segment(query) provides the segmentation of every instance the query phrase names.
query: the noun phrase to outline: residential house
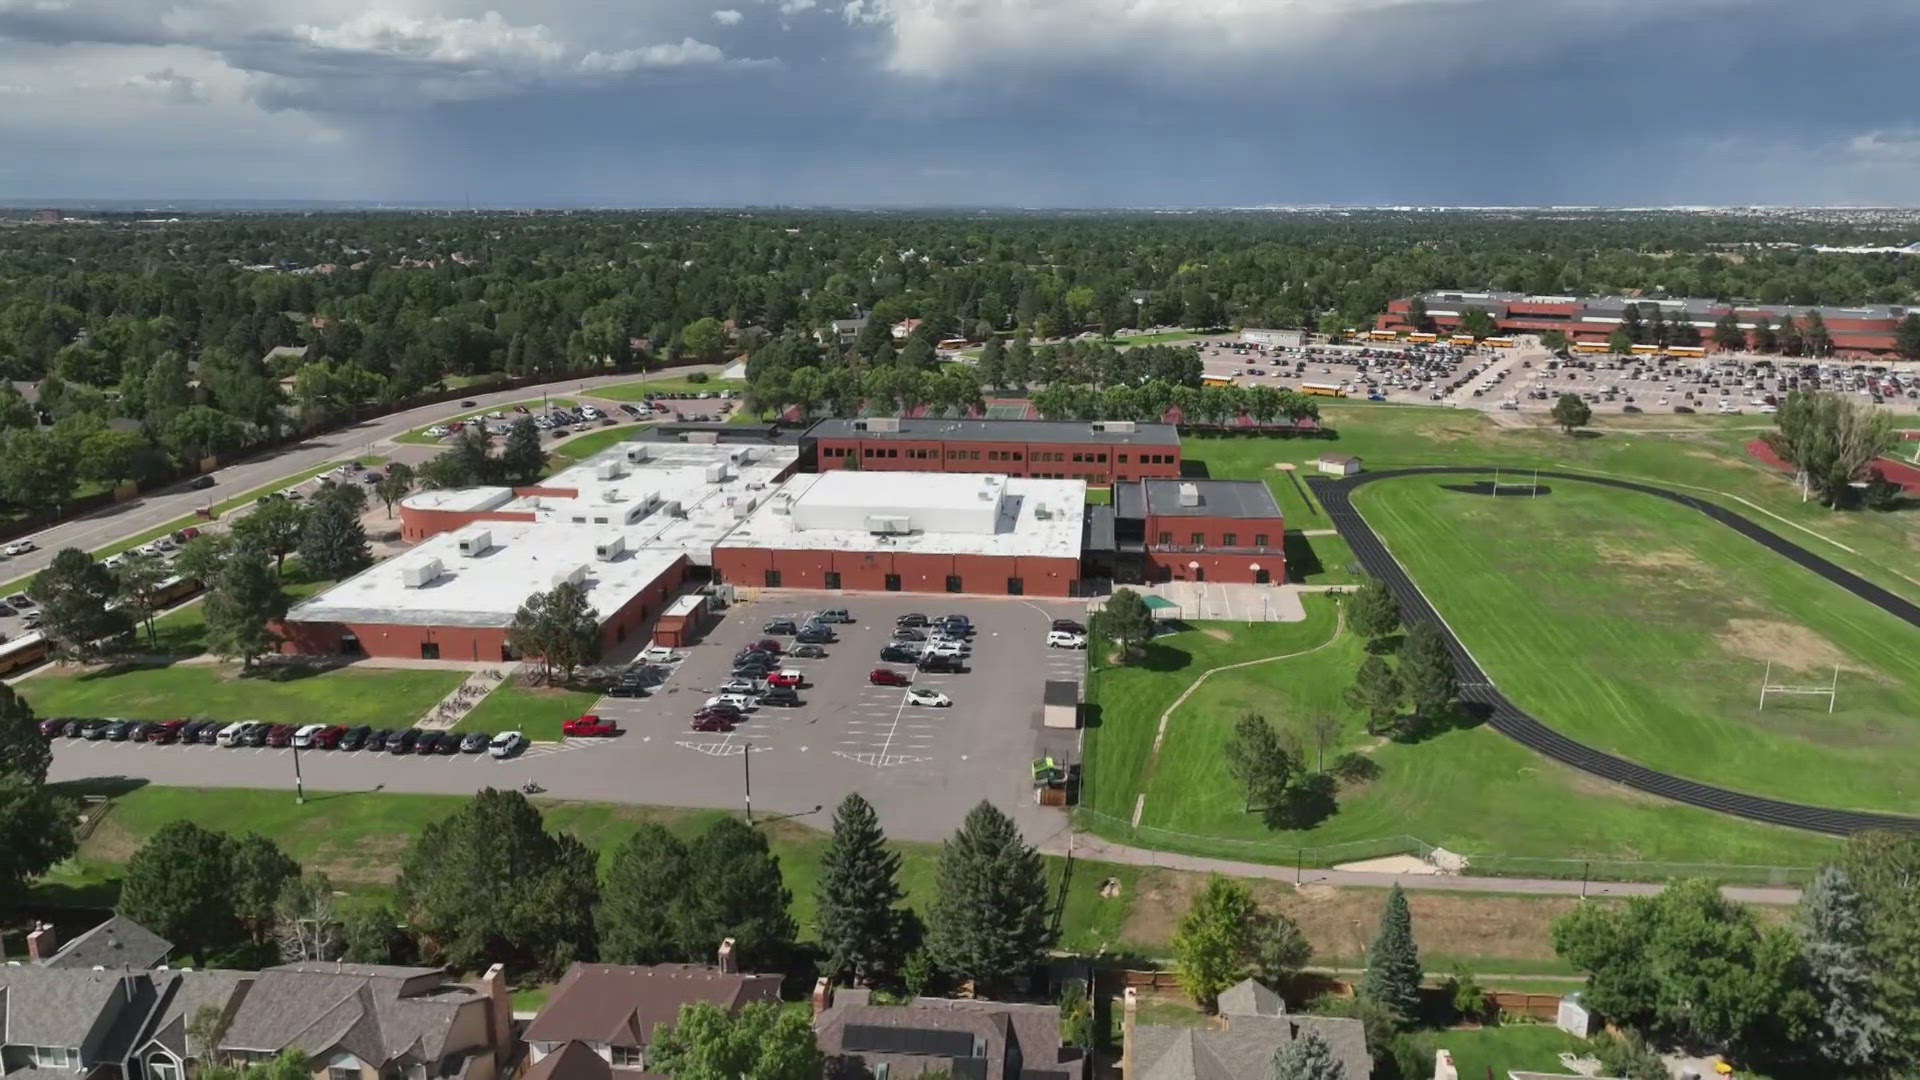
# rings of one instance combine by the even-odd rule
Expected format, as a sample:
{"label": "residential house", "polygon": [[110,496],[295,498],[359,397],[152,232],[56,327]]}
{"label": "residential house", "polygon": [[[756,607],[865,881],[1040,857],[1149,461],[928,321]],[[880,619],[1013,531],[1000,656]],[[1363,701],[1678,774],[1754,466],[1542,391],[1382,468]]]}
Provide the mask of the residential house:
{"label": "residential house", "polygon": [[126,1064],[155,1004],[158,992],[148,972],[119,969],[60,967],[14,961],[0,967],[0,1070],[7,1080],[134,1080]]}
{"label": "residential house", "polygon": [[222,1019],[215,1029],[230,1024],[234,1012],[257,977],[254,972],[226,970],[183,970],[171,973],[154,972],[160,988],[152,1015],[133,1051],[129,1080],[185,1080],[192,1066],[209,1061],[209,1047],[201,1044],[195,1032],[201,1012],[209,1008]]}
{"label": "residential house", "polygon": [[267,968],[256,975],[236,1006],[220,1046],[225,1055],[242,1061],[267,1059],[291,1050],[302,1051],[315,1063],[314,1080],[495,1080],[510,1060],[513,1042],[511,1005],[501,965],[494,965],[477,986],[458,983],[443,968],[306,962]]}
{"label": "residential house", "polygon": [[843,348],[854,343],[870,321],[865,317],[832,320],[826,329],[815,332],[815,338],[821,345],[836,345]]}
{"label": "residential house", "polygon": [[574,963],[524,1033],[530,1066],[523,1080],[630,1080],[655,1075],[647,1071],[657,1028],[676,1022],[682,1006],[705,1002],[734,1013],[752,1002],[778,1002],[781,975],[739,973],[733,959],[732,939],[722,943],[714,966],[681,964],[629,965]]}
{"label": "residential house", "polygon": [[918,998],[901,1006],[876,1006],[866,989],[834,989],[824,978],[816,986],[814,998],[816,1044],[827,1060],[826,1076],[831,1080],[902,1080],[932,1072],[963,1080],[1079,1080],[1087,1075],[1088,1059],[1080,1048],[1062,1046],[1058,1007],[967,999]]}
{"label": "residential house", "polygon": [[891,337],[896,341],[905,341],[922,324],[923,320],[915,318],[909,318],[893,324],[890,328]]}
{"label": "residential house", "polygon": [[1311,1032],[1327,1044],[1349,1080],[1364,1080],[1371,1075],[1371,1059],[1367,1052],[1363,1024],[1357,1019],[1290,1015],[1279,995],[1249,978],[1220,994],[1215,1024],[1206,1027],[1168,1026],[1137,1023],[1137,991],[1128,988],[1124,997],[1121,1065],[1123,1080],[1232,1080],[1269,1075],[1272,1056],[1280,1049]]}
{"label": "residential house", "polygon": [[29,959],[44,966],[60,968],[78,968],[145,969],[163,966],[171,952],[172,944],[139,924],[120,915],[115,915],[56,949],[55,929],[49,924],[39,924],[26,938]]}

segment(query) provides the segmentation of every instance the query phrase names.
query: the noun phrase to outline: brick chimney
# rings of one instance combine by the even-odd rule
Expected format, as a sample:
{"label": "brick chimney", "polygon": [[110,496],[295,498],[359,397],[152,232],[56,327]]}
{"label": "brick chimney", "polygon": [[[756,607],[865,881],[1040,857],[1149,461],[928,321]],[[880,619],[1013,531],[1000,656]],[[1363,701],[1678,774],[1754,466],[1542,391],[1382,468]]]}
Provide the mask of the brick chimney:
{"label": "brick chimney", "polygon": [[503,964],[495,963],[489,967],[480,980],[480,989],[487,999],[487,1024],[490,1048],[497,1068],[505,1065],[512,1058],[513,1044],[513,1009]]}
{"label": "brick chimney", "polygon": [[1137,989],[1128,986],[1123,994],[1122,1048],[1121,1069],[1123,1080],[1136,1080],[1138,1075],[1135,1070],[1134,1054],[1135,1048],[1135,1031],[1138,1010],[1137,997]]}
{"label": "brick chimney", "polygon": [[832,1007],[834,994],[832,984],[829,978],[822,976],[816,980],[812,995],[812,1015],[816,1018]]}
{"label": "brick chimney", "polygon": [[722,974],[738,974],[738,969],[735,954],[735,939],[730,937],[723,940],[718,949],[716,957],[716,967],[718,972]]}
{"label": "brick chimney", "polygon": [[51,959],[57,950],[57,935],[52,925],[47,923],[38,923],[36,927],[26,938],[26,946],[29,959],[36,963],[44,963]]}

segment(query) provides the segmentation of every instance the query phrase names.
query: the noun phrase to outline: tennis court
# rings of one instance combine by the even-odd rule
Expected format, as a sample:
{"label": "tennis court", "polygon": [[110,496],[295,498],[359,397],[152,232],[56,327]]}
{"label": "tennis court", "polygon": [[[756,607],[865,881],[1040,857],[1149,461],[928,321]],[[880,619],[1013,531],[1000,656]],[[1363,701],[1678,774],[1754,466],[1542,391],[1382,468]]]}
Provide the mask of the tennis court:
{"label": "tennis court", "polygon": [[1015,403],[991,403],[987,405],[986,414],[986,419],[993,420],[1024,420],[1030,417],[1030,407],[1025,401]]}

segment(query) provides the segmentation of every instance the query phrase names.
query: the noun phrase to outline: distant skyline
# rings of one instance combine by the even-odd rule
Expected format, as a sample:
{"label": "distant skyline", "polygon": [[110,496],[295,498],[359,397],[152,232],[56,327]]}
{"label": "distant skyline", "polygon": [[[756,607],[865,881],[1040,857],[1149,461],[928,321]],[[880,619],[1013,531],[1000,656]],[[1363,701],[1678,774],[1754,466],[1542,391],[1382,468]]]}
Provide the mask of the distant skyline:
{"label": "distant skyline", "polygon": [[322,200],[419,206],[1196,208],[1302,206],[1606,207],[1901,206],[1920,202],[1920,7],[1909,0],[1850,0],[1817,6],[1780,0],[1188,0],[554,0],[0,0],[0,203]]}

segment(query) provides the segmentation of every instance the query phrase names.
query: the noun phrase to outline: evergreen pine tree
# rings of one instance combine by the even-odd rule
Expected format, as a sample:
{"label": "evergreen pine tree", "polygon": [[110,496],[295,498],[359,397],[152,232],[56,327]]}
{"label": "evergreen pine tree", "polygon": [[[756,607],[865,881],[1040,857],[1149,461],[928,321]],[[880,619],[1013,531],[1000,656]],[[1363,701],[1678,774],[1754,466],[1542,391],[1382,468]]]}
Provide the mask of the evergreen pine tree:
{"label": "evergreen pine tree", "polygon": [[1413,936],[1410,910],[1403,890],[1396,884],[1390,893],[1383,912],[1378,932],[1368,952],[1368,965],[1359,991],[1363,996],[1393,1012],[1403,1024],[1412,1022],[1418,1016],[1420,984],[1423,977]]}
{"label": "evergreen pine tree", "polygon": [[866,980],[898,969],[902,912],[895,907],[905,895],[896,880],[901,857],[889,848],[871,805],[857,793],[849,793],[834,812],[832,838],[824,856],[816,892],[818,908],[816,934],[826,955],[823,966],[830,976]]}
{"label": "evergreen pine tree", "polygon": [[1832,865],[1824,867],[1802,896],[1799,914],[1808,982],[1819,1009],[1819,1032],[1810,1042],[1825,1060],[1848,1071],[1868,1067],[1882,1057],[1892,1037],[1891,1027],[1875,1006],[1874,971],[1868,955],[1867,904],[1844,871]]}
{"label": "evergreen pine tree", "polygon": [[1355,681],[1345,694],[1348,705],[1368,715],[1366,728],[1370,735],[1391,736],[1399,732],[1400,709],[1405,697],[1404,687],[1398,675],[1380,655],[1367,655],[1356,673]]}
{"label": "evergreen pine tree", "polygon": [[241,660],[243,669],[250,669],[258,657],[276,648],[281,638],[268,624],[286,614],[289,602],[263,551],[248,544],[237,545],[212,582],[203,605],[208,650],[220,658]]}
{"label": "evergreen pine tree", "polygon": [[15,779],[25,780],[37,785],[44,782],[52,759],[52,744],[40,734],[35,714],[27,701],[16,694],[12,687],[0,683],[0,781]]}
{"label": "evergreen pine tree", "polygon": [[970,811],[962,826],[943,847],[939,860],[937,893],[930,910],[927,945],[937,966],[948,974],[990,987],[1014,981],[1042,961],[1054,938],[1047,915],[1047,880],[1039,854],[1022,839],[1015,824],[990,802],[983,801]]}
{"label": "evergreen pine tree", "polygon": [[1006,348],[999,335],[991,335],[986,339],[977,367],[980,383],[986,388],[999,388],[1006,378]]}
{"label": "evergreen pine tree", "polygon": [[1024,388],[1032,381],[1033,369],[1033,358],[1031,346],[1025,335],[1015,338],[1005,357],[1004,384],[1009,387]]}
{"label": "evergreen pine tree", "polygon": [[1333,1054],[1329,1046],[1314,1032],[1306,1031],[1299,1038],[1291,1041],[1277,1049],[1271,1061],[1272,1080],[1345,1080],[1347,1074],[1344,1066]]}
{"label": "evergreen pine tree", "polygon": [[723,940],[732,938],[742,962],[775,963],[791,950],[798,930],[790,914],[791,894],[784,884],[778,857],[772,853],[765,834],[737,818],[725,817],[717,820],[688,846],[689,875],[679,917],[681,946],[692,956],[712,957]]}
{"label": "evergreen pine tree", "polygon": [[1386,637],[1398,631],[1401,625],[1400,609],[1397,601],[1384,583],[1378,580],[1369,580],[1354,593],[1348,607],[1348,622],[1357,633],[1370,640]]}
{"label": "evergreen pine tree", "polygon": [[678,939],[675,916],[687,893],[690,874],[686,845],[657,823],[644,823],[614,851],[607,870],[595,922],[601,959],[611,963],[644,964],[691,959]]}
{"label": "evergreen pine tree", "polygon": [[1459,689],[1456,669],[1447,651],[1444,637],[1435,621],[1422,621],[1411,629],[1401,647],[1399,674],[1415,715],[1430,722],[1440,716],[1458,697]]}
{"label": "evergreen pine tree", "polygon": [[328,580],[344,579],[372,564],[372,558],[366,534],[357,517],[343,504],[332,501],[318,502],[306,518],[298,549],[301,565],[311,577]]}
{"label": "evergreen pine tree", "polygon": [[539,479],[545,467],[546,456],[540,442],[540,435],[530,416],[524,416],[512,425],[505,441],[499,461],[500,470],[509,484],[528,485]]}

